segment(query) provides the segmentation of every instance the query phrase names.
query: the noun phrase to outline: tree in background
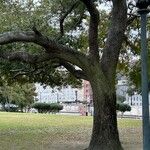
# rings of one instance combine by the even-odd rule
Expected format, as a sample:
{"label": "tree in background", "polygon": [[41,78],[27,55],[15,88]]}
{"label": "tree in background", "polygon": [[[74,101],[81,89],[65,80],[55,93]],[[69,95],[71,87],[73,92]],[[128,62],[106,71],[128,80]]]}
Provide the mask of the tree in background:
{"label": "tree in background", "polygon": [[9,112],[9,108],[7,108],[6,109],[6,104],[8,105],[7,107],[11,104],[14,104],[19,107],[17,108],[20,109],[22,113],[24,108],[30,108],[32,103],[34,103],[35,99],[36,94],[37,95],[35,91],[35,87],[34,84],[31,84],[27,83],[22,85],[22,84],[15,83],[10,85],[9,85],[6,83],[4,83],[4,84],[0,86],[0,102],[4,110],[8,110]]}
{"label": "tree in background", "polygon": [[[98,7],[100,2],[104,4],[104,1],[93,0],[44,0],[35,2],[31,1],[10,1],[12,2],[6,1],[1,2],[1,23],[0,30],[2,33],[0,36],[0,43],[1,47],[0,54],[3,64],[2,74],[7,74],[8,78],[15,72],[14,78],[19,77],[32,81],[38,80],[46,84],[59,85],[63,84],[67,80],[70,74],[74,82],[74,78],[88,80],[91,85],[93,93],[94,117],[92,135],[88,150],[121,150],[122,148],[119,138],[117,126],[116,109],[116,100],[115,83],[117,64],[119,59],[118,68],[122,66],[126,69],[129,63],[128,51],[131,46],[131,38],[134,28],[133,23],[137,15],[132,15],[134,9],[130,7],[135,5],[128,2],[128,8],[126,0],[112,0],[110,5],[111,12],[109,13],[103,11]],[[16,69],[7,69],[6,64],[16,61],[19,62],[19,67],[13,66]],[[62,70],[62,68],[68,70],[67,73]],[[127,8],[130,13],[127,15]],[[128,49],[125,45],[129,45]],[[13,63],[11,65],[12,68]]]}
{"label": "tree in background", "polygon": [[117,103],[121,103],[125,102],[126,98],[125,97],[121,95],[117,95]]}
{"label": "tree in background", "polygon": [[117,104],[116,108],[117,106],[116,110],[122,112],[122,118],[124,113],[126,111],[131,111],[131,106],[125,103],[124,103],[126,99],[124,96],[118,95],[117,96]]}
{"label": "tree in background", "polygon": [[122,118],[124,113],[126,111],[131,111],[131,106],[127,104],[123,103],[117,103],[117,110],[121,112],[122,112]]}

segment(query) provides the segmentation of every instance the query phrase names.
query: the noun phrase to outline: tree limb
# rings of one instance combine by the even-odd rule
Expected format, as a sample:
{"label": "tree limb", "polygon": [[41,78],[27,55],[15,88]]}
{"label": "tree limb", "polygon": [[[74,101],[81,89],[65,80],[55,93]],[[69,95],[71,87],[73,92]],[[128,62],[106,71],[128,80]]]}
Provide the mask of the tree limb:
{"label": "tree limb", "polygon": [[35,63],[37,61],[38,57],[37,55],[32,55],[26,52],[18,52],[8,53],[4,52],[6,53],[0,53],[0,58],[5,59],[11,61],[15,61],[13,60],[17,61],[21,61],[27,63]]}
{"label": "tree limb", "polygon": [[64,21],[66,18],[73,10],[75,8],[79,5],[79,1],[75,1],[77,2],[73,3],[73,5],[71,5],[71,7],[66,11],[64,15],[61,16],[60,21],[60,30],[61,38],[64,34],[64,26],[63,25]]}
{"label": "tree limb", "polygon": [[98,33],[99,17],[99,12],[96,7],[93,1],[91,0],[81,0],[85,5],[87,9],[90,14],[90,18],[89,33],[89,55],[93,58],[95,59],[93,60],[99,60],[98,42]]}
{"label": "tree limb", "polygon": [[36,34],[32,31],[26,31],[28,32],[23,31],[21,32],[6,32],[2,34],[0,34],[0,45],[2,45],[15,42],[35,42],[35,38],[36,40],[35,36]]}
{"label": "tree limb", "polygon": [[127,20],[127,25],[129,26],[134,20],[138,18],[138,16],[133,14],[129,14],[130,16]]}
{"label": "tree limb", "polygon": [[139,41],[135,41],[133,42],[129,40],[127,36],[125,36],[125,41],[126,45],[130,47],[133,54],[136,54],[138,49],[139,52],[140,46]]}
{"label": "tree limb", "polygon": [[21,51],[16,51],[18,52],[1,52],[0,54],[0,58],[3,59],[10,61],[21,61],[21,62],[33,64],[42,62],[50,60],[53,60],[54,58],[53,56],[45,53],[37,54],[28,54],[30,53],[23,51],[25,52]]}
{"label": "tree limb", "polygon": [[117,66],[119,54],[121,49],[124,38],[124,33],[126,29],[127,25],[127,9],[126,0],[112,0],[113,4],[112,12],[111,23],[110,23],[111,25],[108,33],[108,37],[106,42],[105,47],[103,50],[103,53],[101,61],[101,66],[103,71],[108,78],[113,79],[112,74],[113,76],[115,75],[115,71]]}
{"label": "tree limb", "polygon": [[87,77],[82,70],[80,70],[74,69],[76,68],[72,65],[68,63],[64,62],[60,62],[61,65],[65,67],[68,71],[78,79],[81,79],[88,80]]}
{"label": "tree limb", "polygon": [[84,54],[77,51],[73,49],[66,46],[60,44],[55,41],[54,40],[44,36],[41,34],[37,34],[33,31],[24,31],[20,32],[8,32],[1,34],[0,35],[0,45],[2,45],[15,42],[32,42],[41,46],[44,48],[45,48],[47,54],[48,52],[49,56],[49,57],[58,58],[62,59],[75,65],[79,66],[80,68],[84,68],[85,66],[83,65],[87,60],[86,56]]}

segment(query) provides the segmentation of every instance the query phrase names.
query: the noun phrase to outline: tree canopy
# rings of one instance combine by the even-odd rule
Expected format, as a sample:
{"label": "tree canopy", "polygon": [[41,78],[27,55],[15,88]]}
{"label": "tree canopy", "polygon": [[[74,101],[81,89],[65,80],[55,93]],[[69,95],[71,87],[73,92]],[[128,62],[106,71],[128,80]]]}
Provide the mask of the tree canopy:
{"label": "tree canopy", "polygon": [[[86,6],[82,2],[74,0],[74,1],[67,0],[43,1],[23,1],[2,1],[0,8],[1,14],[0,18],[1,20],[1,24],[0,31],[4,32],[9,30],[13,31],[30,30],[31,32],[38,33],[51,37],[51,41],[56,40],[60,44],[66,44],[71,47],[86,54],[89,52],[88,37],[88,29],[90,17],[86,10],[87,10]],[[61,66],[69,68],[74,75],[75,70],[73,70],[73,66],[69,66],[63,62],[63,58],[59,59],[57,58],[49,60],[43,51],[43,47],[40,43],[34,44],[37,42],[31,41],[34,42],[29,44],[22,43],[8,44],[1,47],[1,52],[5,51],[7,48],[7,52],[14,52],[18,55],[26,55],[26,59],[23,63],[18,62],[21,56],[17,56],[18,61],[16,62],[12,61],[7,64],[5,59],[2,70],[5,68],[7,71],[0,74],[4,73],[8,75],[8,71],[9,73],[10,77],[15,77],[16,80],[21,79],[22,81],[39,82],[48,84],[53,86],[57,85],[68,84],[73,84],[75,81],[75,85],[80,83],[82,81],[77,81],[70,72],[56,70]],[[134,85],[136,85],[139,89],[140,85],[140,65],[139,61],[140,47],[140,40],[139,36],[140,32],[139,20],[135,12],[134,4],[129,1],[128,4],[128,18],[127,22],[128,24],[126,33],[124,37],[124,42],[119,59],[118,67],[118,71],[122,70],[121,71],[123,75],[127,75]],[[106,37],[108,32],[110,21],[109,17],[110,13],[109,9],[112,3],[108,2],[103,6],[108,8],[99,11],[100,21],[98,33],[98,41],[99,53],[103,53],[103,49],[106,43]],[[95,1],[98,9],[103,8],[98,6],[104,2],[99,3]],[[2,53],[1,58],[7,57],[8,54],[4,53],[2,57]],[[32,56],[30,57],[33,53],[35,60],[31,62]],[[75,74],[79,78],[77,74],[81,75],[79,69]],[[9,53],[12,56],[8,59],[14,60],[14,53],[13,56]],[[29,76],[24,79],[24,75]],[[39,52],[42,59],[38,56]],[[74,64],[80,67],[78,64]],[[7,68],[9,64],[10,68]],[[25,42],[27,42],[24,38]],[[18,67],[18,63],[20,64]]]}

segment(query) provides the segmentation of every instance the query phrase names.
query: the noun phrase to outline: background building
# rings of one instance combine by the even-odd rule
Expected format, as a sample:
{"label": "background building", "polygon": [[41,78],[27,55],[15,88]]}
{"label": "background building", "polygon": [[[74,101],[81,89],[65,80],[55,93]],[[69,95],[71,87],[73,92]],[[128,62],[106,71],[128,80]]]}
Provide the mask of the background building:
{"label": "background building", "polygon": [[93,95],[91,86],[89,82],[89,81],[84,80],[83,83],[83,93],[84,101],[86,101],[90,103],[92,103],[93,99]]}
{"label": "background building", "polygon": [[[35,84],[36,88],[36,92],[38,93],[37,97],[39,102],[43,102],[52,103],[62,102],[63,104],[65,109],[62,111],[69,112],[80,112],[81,114],[85,114],[87,111],[92,114],[93,110],[92,111],[89,109],[93,109],[92,104],[93,100],[93,96],[91,86],[89,82],[84,80],[82,88],[78,89],[77,88],[73,88],[70,86],[60,88],[62,89],[54,88],[49,87],[51,86],[47,86],[44,88],[39,84]],[[126,115],[134,115],[141,116],[142,114],[142,98],[141,94],[138,94],[135,92],[134,91],[132,95],[128,95],[127,90],[128,92],[128,87],[129,87],[127,79],[123,78],[120,78],[117,83],[116,86],[116,91],[117,95],[124,96],[126,100],[124,103],[126,103],[130,105],[131,107],[131,111],[129,112],[125,112]],[[89,102],[84,104],[80,103],[75,103],[80,101],[86,101]]]}
{"label": "background building", "polygon": [[126,97],[127,92],[128,88],[128,80],[124,79],[120,79],[122,80],[118,80],[118,82],[116,86],[116,94],[122,96]]}
{"label": "background building", "polygon": [[73,88],[70,86],[63,87],[60,89],[56,88],[58,87],[52,88],[50,86],[46,86],[45,88],[39,84],[35,84],[36,88],[36,91],[38,94],[36,98],[40,101],[39,102],[55,103],[57,102],[74,101],[79,100],[77,101],[82,101],[83,99],[83,88],[79,89],[75,88]]}

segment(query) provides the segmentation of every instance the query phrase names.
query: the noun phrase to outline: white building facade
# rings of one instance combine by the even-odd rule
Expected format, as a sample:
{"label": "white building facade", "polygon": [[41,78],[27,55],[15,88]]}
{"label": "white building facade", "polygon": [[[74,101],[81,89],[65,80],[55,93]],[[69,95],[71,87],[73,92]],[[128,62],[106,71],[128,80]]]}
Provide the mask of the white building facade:
{"label": "white building facade", "polygon": [[82,101],[83,99],[83,89],[81,88],[82,89],[73,88],[70,86],[63,87],[60,89],[56,88],[58,87],[52,88],[50,86],[46,86],[45,88],[39,84],[35,84],[36,88],[36,90],[37,94],[38,94],[36,98],[37,98],[39,102],[53,103],[62,102],[77,101],[75,100]]}

